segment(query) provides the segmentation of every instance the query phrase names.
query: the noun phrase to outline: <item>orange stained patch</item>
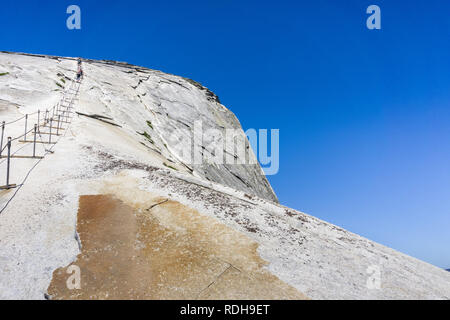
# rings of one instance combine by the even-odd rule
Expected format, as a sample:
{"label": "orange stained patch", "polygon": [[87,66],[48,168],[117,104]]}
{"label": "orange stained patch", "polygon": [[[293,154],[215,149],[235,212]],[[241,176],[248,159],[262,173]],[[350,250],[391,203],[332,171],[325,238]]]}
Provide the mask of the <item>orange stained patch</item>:
{"label": "orange stained patch", "polygon": [[159,198],[153,201],[157,205],[149,210],[137,210],[111,195],[81,196],[78,215],[78,231],[82,244],[82,252],[71,266],[78,266],[80,271],[81,289],[70,290],[66,284],[71,276],[66,268],[60,268],[54,272],[52,281],[48,289],[48,294],[54,299],[189,299],[307,299],[304,295],[280,280],[265,269],[266,262],[260,258],[257,252],[258,245],[245,235],[230,228],[213,218],[201,215],[196,211],[179,203]]}

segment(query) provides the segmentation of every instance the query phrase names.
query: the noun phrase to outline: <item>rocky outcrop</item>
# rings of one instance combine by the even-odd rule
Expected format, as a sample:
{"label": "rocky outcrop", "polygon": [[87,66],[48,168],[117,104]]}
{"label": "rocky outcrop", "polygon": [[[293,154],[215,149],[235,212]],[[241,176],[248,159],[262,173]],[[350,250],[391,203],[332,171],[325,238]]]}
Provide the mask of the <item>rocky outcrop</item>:
{"label": "rocky outcrop", "polygon": [[[12,159],[11,181],[21,186],[16,190],[3,190],[0,194],[0,269],[0,299],[71,299],[86,298],[111,299],[450,299],[450,273],[381,245],[311,216],[278,204],[259,166],[187,164],[177,143],[199,118],[206,127],[239,129],[241,139],[245,138],[234,115],[218,103],[218,98],[199,85],[182,78],[126,64],[107,61],[85,61],[86,77],[81,86],[74,114],[50,152],[46,145],[39,145],[36,151],[43,159]],[[7,122],[57,103],[76,67],[75,60],[58,57],[0,54],[0,88],[0,116]],[[73,288],[67,286],[70,274],[77,266],[80,272],[81,287]],[[15,136],[23,133],[23,121],[7,125],[7,135]],[[30,145],[14,143],[13,154],[31,154]],[[196,151],[205,153],[218,143],[210,140]],[[0,162],[0,179],[4,173],[4,162]]]}
{"label": "rocky outcrop", "polygon": [[[272,201],[278,200],[259,165],[236,116],[220,103],[219,98],[212,92],[197,82],[190,79],[115,61],[100,61],[85,59],[83,66],[84,70],[85,102],[78,111],[89,114],[95,114],[122,128],[122,134],[143,144],[149,151],[165,158],[162,166],[186,172],[203,179],[223,184]],[[13,117],[13,110],[15,115],[27,113],[30,106],[38,104],[49,97],[49,93],[61,91],[65,80],[74,77],[73,69],[64,65],[73,63],[71,59],[41,55],[15,54],[2,53],[0,57],[0,72],[8,73],[7,77],[0,77],[0,107],[7,108],[0,116]],[[226,143],[227,132],[233,134],[231,143]],[[222,161],[216,161],[215,155],[223,154]],[[245,153],[238,153],[240,147]],[[208,134],[214,131],[217,135]]]}
{"label": "rocky outcrop", "polygon": [[[283,282],[262,267],[266,265],[257,252],[258,245],[248,237],[220,223],[215,219],[201,215],[196,211],[178,202],[158,197],[154,198],[149,194],[147,205],[138,210],[112,196],[84,196],[80,198],[80,207],[78,215],[78,233],[82,242],[80,254],[72,265],[56,270],[47,294],[53,299],[176,299],[180,300],[209,299],[305,299],[306,297],[292,287]],[[80,290],[71,290],[66,286],[67,270],[74,266],[82,270]]]}

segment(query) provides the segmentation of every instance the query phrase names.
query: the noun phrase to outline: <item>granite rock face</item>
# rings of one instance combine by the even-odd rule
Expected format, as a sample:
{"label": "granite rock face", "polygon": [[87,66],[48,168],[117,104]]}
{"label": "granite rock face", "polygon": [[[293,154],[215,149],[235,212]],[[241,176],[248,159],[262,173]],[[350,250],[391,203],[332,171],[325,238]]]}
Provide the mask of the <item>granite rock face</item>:
{"label": "granite rock face", "polygon": [[[258,163],[238,120],[234,114],[220,103],[219,99],[214,93],[193,80],[153,70],[118,62],[106,61],[84,60],[83,67],[85,75],[84,81],[86,102],[82,111],[86,114],[95,114],[121,127],[123,134],[138,141],[151,151],[165,158],[163,166],[187,172],[203,179],[219,183],[276,202],[277,198]],[[21,55],[2,53],[0,57],[0,72],[9,74],[0,77],[0,114],[12,118],[14,114],[18,116],[26,113],[31,105],[45,105],[51,92],[58,92],[70,78],[74,77],[73,67],[65,67],[73,60],[56,57]]]}
{"label": "granite rock face", "polygon": [[[178,141],[194,130],[196,120],[201,119],[204,127],[222,130],[228,127],[237,129],[239,140],[245,138],[235,116],[221,105],[213,93],[192,80],[111,61],[84,61],[86,77],[81,84],[73,118],[67,123],[50,153],[46,144],[36,146],[37,155],[45,155],[44,159],[13,158],[10,182],[22,186],[17,190],[0,191],[0,258],[0,299],[73,299],[90,297],[100,299],[394,299],[450,299],[450,273],[306,214],[280,205],[258,166],[188,164]],[[30,125],[37,121],[35,112],[55,105],[68,86],[76,68],[75,59],[0,53],[0,119],[8,123],[27,114]],[[81,291],[67,291],[67,269],[77,265],[81,270]],[[7,125],[5,136],[16,137],[24,132],[23,120]],[[33,145],[14,141],[12,152],[16,155],[31,155]],[[204,153],[222,145],[216,140],[205,143],[194,152]],[[0,180],[5,176],[5,162],[0,161]]]}

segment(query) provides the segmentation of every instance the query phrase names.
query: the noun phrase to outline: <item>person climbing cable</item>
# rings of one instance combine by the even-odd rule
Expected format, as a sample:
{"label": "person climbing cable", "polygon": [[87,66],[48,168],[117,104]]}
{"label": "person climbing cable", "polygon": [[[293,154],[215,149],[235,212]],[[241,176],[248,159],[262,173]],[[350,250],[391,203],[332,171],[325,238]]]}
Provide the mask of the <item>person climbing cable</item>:
{"label": "person climbing cable", "polygon": [[82,61],[80,57],[77,59],[78,69],[76,76],[77,81],[81,81],[79,80],[83,78],[83,76]]}
{"label": "person climbing cable", "polygon": [[78,70],[76,77],[77,81],[80,81],[82,79],[83,75],[83,70],[81,66],[82,65],[79,65]]}

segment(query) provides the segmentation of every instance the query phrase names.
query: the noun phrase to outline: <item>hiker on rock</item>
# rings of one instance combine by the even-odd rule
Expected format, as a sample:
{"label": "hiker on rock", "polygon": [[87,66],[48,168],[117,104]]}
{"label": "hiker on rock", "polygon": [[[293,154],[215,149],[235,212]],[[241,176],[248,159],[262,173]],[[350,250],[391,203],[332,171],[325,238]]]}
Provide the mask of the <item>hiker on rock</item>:
{"label": "hiker on rock", "polygon": [[83,70],[81,66],[82,65],[79,65],[78,70],[76,77],[77,81],[81,81],[79,80],[82,79],[83,75]]}

